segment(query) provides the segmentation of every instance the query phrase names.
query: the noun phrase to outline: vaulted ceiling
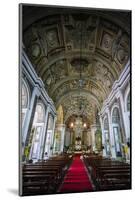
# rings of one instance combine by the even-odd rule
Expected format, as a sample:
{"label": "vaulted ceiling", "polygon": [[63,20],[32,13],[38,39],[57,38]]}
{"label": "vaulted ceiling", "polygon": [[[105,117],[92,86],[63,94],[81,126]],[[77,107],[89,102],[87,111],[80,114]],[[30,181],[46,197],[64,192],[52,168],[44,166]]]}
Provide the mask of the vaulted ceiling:
{"label": "vaulted ceiling", "polygon": [[57,107],[62,104],[64,111],[64,120],[66,121],[71,115],[77,115],[80,111],[83,115],[88,117],[91,123],[92,123],[95,118],[95,114],[102,106],[103,101],[106,99],[111,90],[114,81],[117,80],[130,56],[130,12],[121,12],[85,10],[68,9],[48,8],[28,7],[23,9],[23,41],[27,55],[28,55],[37,73],[42,79],[45,85],[45,88]]}

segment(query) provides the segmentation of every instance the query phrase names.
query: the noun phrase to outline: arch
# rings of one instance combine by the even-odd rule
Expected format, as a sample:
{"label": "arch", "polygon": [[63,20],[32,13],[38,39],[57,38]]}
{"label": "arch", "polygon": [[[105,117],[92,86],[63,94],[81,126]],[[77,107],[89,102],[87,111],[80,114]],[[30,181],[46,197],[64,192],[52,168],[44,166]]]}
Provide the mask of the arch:
{"label": "arch", "polygon": [[[69,78],[68,76],[66,77],[58,82],[59,83],[56,83],[52,89],[52,91],[50,93],[51,97],[57,89],[61,88],[61,85],[62,87],[65,83],[67,84],[71,84],[69,83],[75,80],[78,80],[78,77],[77,76],[73,76]],[[102,92],[102,96],[105,97],[106,97],[107,93],[106,89],[101,86],[103,85],[101,85],[96,81],[92,78],[87,76],[86,75],[84,80],[87,81],[89,80],[90,81],[92,86],[95,87]],[[83,90],[85,90],[89,92],[90,92],[88,88],[87,90],[84,86]]]}
{"label": "arch", "polygon": [[109,124],[107,114],[104,118],[103,122],[104,126],[104,130],[108,130],[109,128]]}
{"label": "arch", "polygon": [[122,157],[123,150],[122,147],[122,137],[121,133],[120,118],[119,109],[118,105],[114,105],[112,109],[111,114],[112,127],[114,139],[115,146],[116,156],[118,157]]}
{"label": "arch", "polygon": [[[83,90],[82,92],[81,90],[81,95],[82,97],[86,97],[87,96],[90,101],[93,100],[97,106],[97,107],[100,111],[101,107],[101,104],[95,95],[90,92]],[[61,105],[65,100],[66,99],[72,95],[78,95],[79,91],[78,93],[78,90],[74,90],[70,91],[65,94],[61,97],[59,99],[56,103],[56,108],[60,107],[58,106]]]}
{"label": "arch", "polygon": [[21,110],[22,116],[22,125],[23,127],[24,123],[26,116],[30,103],[30,92],[28,84],[24,79],[22,79],[21,88],[21,100],[22,112]]}
{"label": "arch", "polygon": [[103,120],[103,125],[104,131],[103,129],[104,133],[103,132],[104,136],[104,140],[105,144],[106,155],[109,156],[110,156],[111,152],[110,145],[110,141],[109,126],[108,115],[106,114]]}
{"label": "arch", "polygon": [[29,159],[33,159],[31,160],[36,161],[40,158],[41,150],[41,145],[44,132],[45,118],[45,106],[42,101],[39,100],[36,105],[36,107],[33,121],[31,134],[30,137],[29,144],[31,148],[30,149],[30,154]]}
{"label": "arch", "polygon": [[[79,57],[80,55],[80,51],[76,52],[77,51],[73,51],[71,50],[70,52],[62,53],[58,56],[53,58],[53,59],[48,60],[48,63],[45,64],[47,65],[43,68],[42,66],[40,73],[40,75],[43,79],[44,82],[46,79],[45,75],[47,71],[50,67],[50,66],[59,61],[66,58],[64,57],[67,57],[67,59],[73,59],[75,57]],[[114,78],[115,77],[117,80],[119,73],[119,72],[117,68],[115,66],[115,69],[107,59],[105,59],[101,54],[100,57],[97,53],[96,55],[95,53],[93,61],[95,58],[96,60],[101,62],[106,66],[109,71],[110,69],[110,71]],[[90,56],[89,51],[85,51],[87,52],[83,52],[82,57],[87,58],[89,61],[91,57]]]}
{"label": "arch", "polygon": [[112,123],[117,123],[115,124],[119,123],[120,118],[119,114],[119,110],[118,107],[115,106],[113,109],[112,114]]}
{"label": "arch", "polygon": [[36,115],[35,122],[36,123],[43,123],[44,122],[45,114],[45,108],[42,102],[38,102],[36,106],[35,115]]}

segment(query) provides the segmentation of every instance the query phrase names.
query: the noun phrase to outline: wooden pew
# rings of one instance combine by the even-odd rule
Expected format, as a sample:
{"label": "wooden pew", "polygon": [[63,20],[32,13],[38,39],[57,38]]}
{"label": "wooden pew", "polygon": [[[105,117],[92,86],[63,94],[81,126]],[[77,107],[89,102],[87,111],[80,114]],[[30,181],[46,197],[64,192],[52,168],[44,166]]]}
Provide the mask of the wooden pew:
{"label": "wooden pew", "polygon": [[32,164],[33,163],[28,163],[23,166],[23,194],[26,195],[47,194],[48,193],[55,193],[59,184],[62,179],[64,175],[64,173],[68,168],[72,160],[67,157],[61,157],[63,156],[52,159],[50,159],[47,161],[46,162],[42,161]]}
{"label": "wooden pew", "polygon": [[97,191],[98,190],[109,190],[126,189],[130,189],[131,185],[130,176],[130,165],[126,163],[109,159],[104,159],[96,157],[84,157],[84,160],[89,172],[90,172],[92,178],[94,183],[95,183]]}

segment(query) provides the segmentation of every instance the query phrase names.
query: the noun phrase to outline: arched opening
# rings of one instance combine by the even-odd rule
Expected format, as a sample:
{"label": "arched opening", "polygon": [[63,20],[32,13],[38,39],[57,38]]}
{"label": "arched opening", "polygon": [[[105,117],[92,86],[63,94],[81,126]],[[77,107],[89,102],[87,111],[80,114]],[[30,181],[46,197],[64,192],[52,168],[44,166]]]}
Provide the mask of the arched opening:
{"label": "arched opening", "polygon": [[29,100],[30,96],[29,91],[27,84],[23,79],[22,81],[21,96],[22,96],[21,100],[22,108],[22,127],[23,127],[26,116],[27,110],[28,112]]}
{"label": "arched opening", "polygon": [[53,137],[54,123],[54,119],[52,115],[51,114],[50,112],[48,119],[47,133],[46,138],[45,149],[44,153],[45,151],[45,156],[48,157],[49,157],[50,153],[50,152],[53,148]]}
{"label": "arched opening", "polygon": [[120,126],[120,117],[118,107],[114,107],[112,114],[112,123],[113,133],[114,137],[115,145],[116,156],[118,157],[122,157],[122,145],[121,134],[120,129],[121,131]]}
{"label": "arched opening", "polygon": [[109,132],[109,128],[108,117],[106,116],[104,120],[104,134],[105,142],[104,140],[105,144],[105,147],[106,155],[109,156],[111,155],[110,144],[110,139]]}
{"label": "arched opening", "polygon": [[40,147],[44,131],[45,115],[45,107],[42,102],[38,102],[36,106],[35,115],[34,113],[34,118],[32,126],[31,133],[29,141],[29,145],[31,146],[30,151],[30,157],[29,159],[35,160],[39,159],[40,155],[41,148]]}

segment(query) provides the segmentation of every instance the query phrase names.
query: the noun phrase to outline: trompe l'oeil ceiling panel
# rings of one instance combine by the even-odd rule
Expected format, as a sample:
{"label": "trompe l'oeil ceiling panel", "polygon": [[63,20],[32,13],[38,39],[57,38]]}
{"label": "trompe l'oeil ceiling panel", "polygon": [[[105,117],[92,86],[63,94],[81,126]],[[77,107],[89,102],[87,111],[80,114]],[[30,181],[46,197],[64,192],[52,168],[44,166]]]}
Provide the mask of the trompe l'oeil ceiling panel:
{"label": "trompe l'oeil ceiling panel", "polygon": [[[82,98],[86,108],[85,115],[89,117],[93,116],[92,106],[100,109],[104,100],[105,100],[111,90],[113,84],[118,78],[129,58],[130,45],[128,27],[129,25],[127,21],[128,17],[118,13],[119,20],[113,17],[113,12],[110,12],[109,17],[105,16],[105,13],[100,12],[90,13],[81,12],[80,14],[71,11],[71,13],[63,12],[60,14],[54,14],[48,11],[48,15],[39,19],[37,14],[37,19],[33,17],[32,23],[24,29],[24,35],[23,42],[27,53],[37,73],[42,79],[45,85],[45,88],[57,107],[61,104],[64,108],[65,112],[65,118],[68,118],[72,114],[78,113],[77,99]],[[25,26],[25,19],[24,21],[24,28]],[[29,13],[32,17],[32,13]],[[87,102],[89,98],[89,104]],[[94,101],[94,104],[90,104]]]}

